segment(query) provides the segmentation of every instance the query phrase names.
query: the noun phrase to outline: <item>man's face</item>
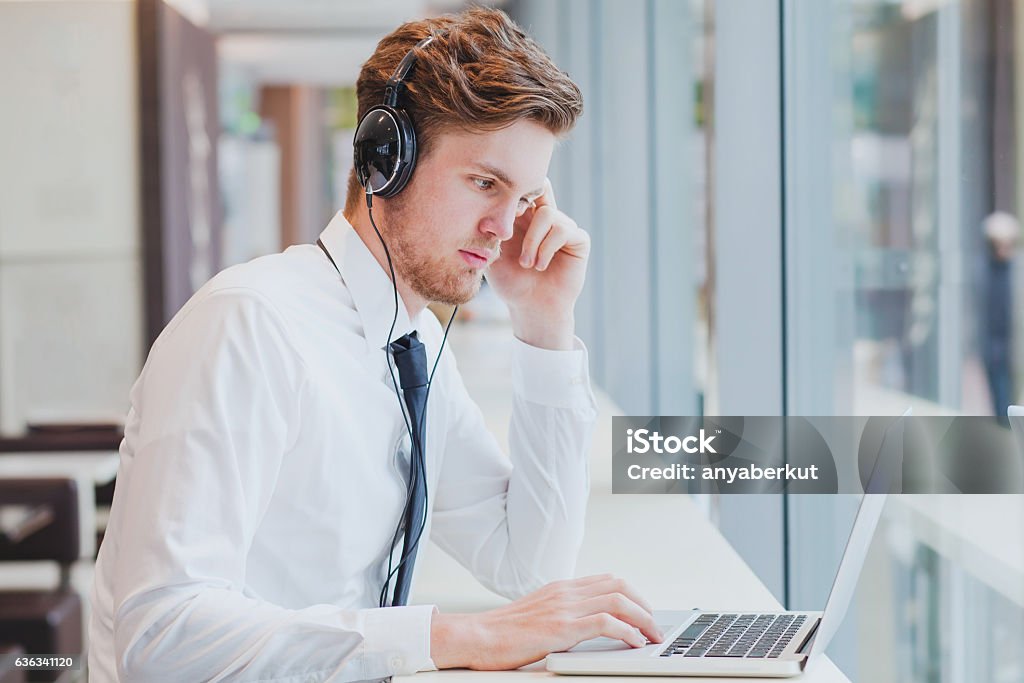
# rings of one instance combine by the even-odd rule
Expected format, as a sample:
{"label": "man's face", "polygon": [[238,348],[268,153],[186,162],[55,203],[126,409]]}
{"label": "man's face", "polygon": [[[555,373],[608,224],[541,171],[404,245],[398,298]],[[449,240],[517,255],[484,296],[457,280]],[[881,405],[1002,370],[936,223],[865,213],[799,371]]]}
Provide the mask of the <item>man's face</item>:
{"label": "man's face", "polygon": [[383,219],[378,224],[391,253],[396,273],[413,291],[426,300],[454,305],[464,303],[477,293],[486,267],[498,257],[501,243],[512,236],[514,222],[542,192],[556,137],[544,127],[531,121],[520,121],[504,129],[485,133],[442,132],[434,138],[429,154],[419,159],[409,185],[397,196],[374,206],[384,206]]}

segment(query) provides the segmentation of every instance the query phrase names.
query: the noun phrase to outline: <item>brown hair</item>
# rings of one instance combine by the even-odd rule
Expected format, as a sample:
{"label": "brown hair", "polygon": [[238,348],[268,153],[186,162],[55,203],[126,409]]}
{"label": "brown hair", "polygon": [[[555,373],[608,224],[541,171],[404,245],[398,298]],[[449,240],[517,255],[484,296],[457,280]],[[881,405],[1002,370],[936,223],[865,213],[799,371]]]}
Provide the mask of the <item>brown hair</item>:
{"label": "brown hair", "polygon": [[[497,130],[525,119],[535,121],[559,136],[571,130],[582,111],[582,94],[567,74],[559,70],[538,44],[500,10],[476,7],[458,14],[405,23],[379,42],[374,53],[362,67],[357,82],[358,114],[360,120],[370,108],[383,102],[385,84],[401,60],[420,40],[432,35],[436,38],[417,52],[417,60],[399,98],[399,105],[408,112],[415,126],[419,159],[426,155],[435,136],[446,128],[477,132]],[[349,178],[347,210],[361,197],[362,190],[353,171]]]}

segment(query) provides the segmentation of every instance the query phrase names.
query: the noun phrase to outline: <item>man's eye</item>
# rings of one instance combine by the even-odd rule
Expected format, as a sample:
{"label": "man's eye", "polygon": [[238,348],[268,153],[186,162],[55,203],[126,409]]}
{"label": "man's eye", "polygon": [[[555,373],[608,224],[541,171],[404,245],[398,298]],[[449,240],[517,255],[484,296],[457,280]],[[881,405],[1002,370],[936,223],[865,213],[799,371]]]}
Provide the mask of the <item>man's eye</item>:
{"label": "man's eye", "polygon": [[480,190],[490,190],[493,186],[493,181],[486,179],[478,178],[474,178],[474,182]]}

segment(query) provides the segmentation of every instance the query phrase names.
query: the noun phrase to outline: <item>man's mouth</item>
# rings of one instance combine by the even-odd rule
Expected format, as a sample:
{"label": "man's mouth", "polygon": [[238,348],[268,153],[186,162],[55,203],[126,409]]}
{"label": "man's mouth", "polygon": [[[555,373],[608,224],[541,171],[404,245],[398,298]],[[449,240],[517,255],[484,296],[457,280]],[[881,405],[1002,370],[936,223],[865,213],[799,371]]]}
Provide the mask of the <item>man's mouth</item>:
{"label": "man's mouth", "polygon": [[491,261],[494,255],[493,251],[481,249],[461,249],[459,252],[463,259],[470,267],[477,268],[482,268],[488,265]]}

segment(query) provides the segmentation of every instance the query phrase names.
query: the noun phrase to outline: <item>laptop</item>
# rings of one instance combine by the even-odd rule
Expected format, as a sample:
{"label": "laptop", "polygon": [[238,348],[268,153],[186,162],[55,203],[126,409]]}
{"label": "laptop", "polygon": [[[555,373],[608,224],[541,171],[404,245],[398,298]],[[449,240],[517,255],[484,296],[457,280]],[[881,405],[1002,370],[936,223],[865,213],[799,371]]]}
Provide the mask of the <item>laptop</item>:
{"label": "laptop", "polygon": [[912,413],[910,408],[886,428],[836,576],[823,612],[654,611],[654,617],[665,637],[662,643],[634,649],[615,639],[601,638],[586,641],[566,652],[549,654],[546,659],[547,670],[559,674],[604,675],[790,677],[799,675],[820,658],[842,622],[852,597],[888,493],[897,477],[901,458],[889,456],[889,451],[902,451],[904,418]]}

